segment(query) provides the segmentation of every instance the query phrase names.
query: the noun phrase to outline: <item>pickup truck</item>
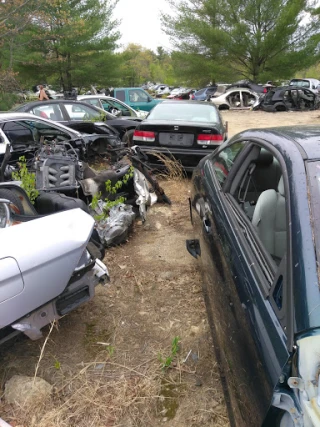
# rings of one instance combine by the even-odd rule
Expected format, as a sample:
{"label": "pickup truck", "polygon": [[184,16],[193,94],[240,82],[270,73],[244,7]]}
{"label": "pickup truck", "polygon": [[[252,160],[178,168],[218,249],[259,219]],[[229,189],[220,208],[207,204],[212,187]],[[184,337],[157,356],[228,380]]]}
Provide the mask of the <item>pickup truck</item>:
{"label": "pickup truck", "polygon": [[136,110],[150,111],[156,105],[163,101],[160,99],[155,99],[150,96],[146,91],[141,88],[133,87],[127,88],[116,88],[111,91],[111,96],[120,100]]}

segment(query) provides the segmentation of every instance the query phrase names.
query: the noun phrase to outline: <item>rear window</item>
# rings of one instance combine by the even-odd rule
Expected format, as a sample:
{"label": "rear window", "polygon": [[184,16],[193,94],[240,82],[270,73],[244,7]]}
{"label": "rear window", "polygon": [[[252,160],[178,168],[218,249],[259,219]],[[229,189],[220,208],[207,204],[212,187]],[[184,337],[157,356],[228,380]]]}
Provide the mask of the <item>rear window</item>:
{"label": "rear window", "polygon": [[218,111],[213,105],[207,104],[202,105],[194,103],[185,104],[181,102],[174,103],[163,103],[159,104],[153,109],[149,115],[146,120],[159,120],[182,121],[197,122],[220,123],[220,119]]}
{"label": "rear window", "polygon": [[117,91],[116,92],[116,98],[119,99],[119,100],[124,102],[125,100],[125,91],[121,90]]}
{"label": "rear window", "polygon": [[302,87],[309,88],[310,86],[310,82],[306,80],[294,79],[290,81],[290,85],[293,86],[291,85]]}

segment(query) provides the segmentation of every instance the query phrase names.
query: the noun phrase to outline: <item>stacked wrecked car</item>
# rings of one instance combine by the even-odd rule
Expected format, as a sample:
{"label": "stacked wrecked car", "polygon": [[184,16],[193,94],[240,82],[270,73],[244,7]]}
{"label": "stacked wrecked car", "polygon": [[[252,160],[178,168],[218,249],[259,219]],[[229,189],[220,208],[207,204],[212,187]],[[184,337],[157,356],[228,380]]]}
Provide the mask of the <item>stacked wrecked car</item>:
{"label": "stacked wrecked car", "polygon": [[[42,337],[41,328],[65,315],[93,298],[96,285],[109,282],[108,268],[103,262],[106,248],[126,241],[134,220],[139,215],[143,222],[146,218],[147,207],[158,201],[170,202],[153,176],[144,155],[138,149],[125,147],[116,133],[94,134],[81,134],[61,125],[53,124],[48,120],[36,118],[25,113],[22,121],[8,120],[9,114],[0,116],[0,230],[2,244],[0,250],[0,344],[21,331],[33,340]],[[103,161],[104,169],[98,173],[87,164],[86,159],[92,159],[95,153],[95,160]],[[28,186],[33,179],[34,186],[32,192]],[[28,194],[23,188],[27,183]]]}

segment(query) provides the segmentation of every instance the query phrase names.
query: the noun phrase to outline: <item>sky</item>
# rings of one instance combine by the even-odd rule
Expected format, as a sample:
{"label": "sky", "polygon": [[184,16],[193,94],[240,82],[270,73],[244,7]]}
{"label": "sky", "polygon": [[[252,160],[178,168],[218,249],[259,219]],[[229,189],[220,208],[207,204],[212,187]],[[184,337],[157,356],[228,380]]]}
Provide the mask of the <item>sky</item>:
{"label": "sky", "polygon": [[120,42],[122,46],[122,50],[130,43],[139,44],[146,48],[156,51],[157,46],[163,46],[165,50],[170,50],[172,47],[168,38],[161,30],[160,12],[170,12],[170,8],[166,1],[167,0],[119,0],[114,12],[114,18],[122,21],[118,29],[122,35]]}

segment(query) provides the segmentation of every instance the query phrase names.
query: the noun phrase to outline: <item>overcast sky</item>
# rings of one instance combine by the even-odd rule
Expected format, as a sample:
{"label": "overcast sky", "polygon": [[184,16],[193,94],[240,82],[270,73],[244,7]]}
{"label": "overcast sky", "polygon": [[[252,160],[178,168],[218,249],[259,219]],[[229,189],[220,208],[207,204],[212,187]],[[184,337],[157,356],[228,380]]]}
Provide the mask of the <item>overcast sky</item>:
{"label": "overcast sky", "polygon": [[157,46],[162,46],[168,51],[171,47],[169,39],[161,30],[160,11],[171,12],[166,0],[119,0],[118,4],[115,9],[114,17],[121,20],[119,30],[122,35],[120,42],[123,45],[122,49],[125,48],[128,43],[134,43],[139,44],[149,49],[156,50]]}

